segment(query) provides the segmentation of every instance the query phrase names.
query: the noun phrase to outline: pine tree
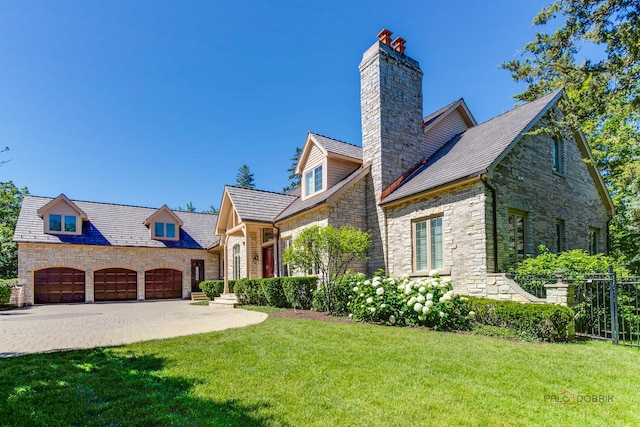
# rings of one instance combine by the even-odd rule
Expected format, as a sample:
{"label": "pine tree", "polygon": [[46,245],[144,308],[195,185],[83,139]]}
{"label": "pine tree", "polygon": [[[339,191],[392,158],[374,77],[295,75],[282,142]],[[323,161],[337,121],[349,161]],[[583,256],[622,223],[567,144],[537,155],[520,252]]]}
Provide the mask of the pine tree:
{"label": "pine tree", "polygon": [[236,182],[239,187],[244,188],[251,189],[255,189],[255,185],[254,180],[253,173],[250,172],[249,167],[245,164],[243,164],[238,171],[236,177]]}
{"label": "pine tree", "polygon": [[286,170],[289,172],[289,185],[283,188],[283,192],[287,192],[299,187],[300,187],[301,183],[301,175],[296,173],[296,170],[302,151],[301,147],[296,147],[293,157],[291,158],[292,164],[289,169]]}

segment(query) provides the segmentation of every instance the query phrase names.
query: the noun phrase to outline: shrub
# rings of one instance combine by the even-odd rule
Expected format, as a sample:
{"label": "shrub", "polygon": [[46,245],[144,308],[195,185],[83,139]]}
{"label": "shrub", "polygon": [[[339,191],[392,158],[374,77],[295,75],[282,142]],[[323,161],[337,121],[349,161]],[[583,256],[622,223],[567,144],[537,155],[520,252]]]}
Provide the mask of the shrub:
{"label": "shrub", "polygon": [[353,319],[370,322],[379,322],[392,325],[399,325],[428,326],[437,329],[467,329],[469,324],[469,311],[464,298],[456,294],[449,282],[436,276],[414,282],[406,276],[399,278],[387,278],[377,275],[370,280],[364,280],[362,275],[349,277],[352,286],[349,306]]}
{"label": "shrub", "polygon": [[281,278],[282,287],[288,304],[293,308],[310,309],[312,305],[313,292],[317,289],[318,278],[314,276],[307,276],[305,277],[285,277]]}
{"label": "shrub", "polygon": [[265,298],[268,305],[273,307],[286,308],[290,307],[284,292],[282,283],[280,278],[268,278],[266,279],[261,279],[260,284]]}
{"label": "shrub", "polygon": [[5,280],[7,281],[2,281],[5,283],[0,283],[0,305],[5,305],[9,303],[11,294],[12,286],[17,282],[13,281]]}
{"label": "shrub", "polygon": [[[200,289],[204,292],[207,297],[212,300],[216,297],[220,296],[224,289],[224,280],[210,280],[208,281],[204,281],[199,284]],[[230,289],[234,289],[233,288],[232,280],[229,280],[229,285]]]}
{"label": "shrub", "polygon": [[248,279],[241,279],[242,283],[244,297],[244,301],[243,303],[251,305],[259,305],[263,306],[268,304],[265,294],[262,288],[262,284],[260,280]]}
{"label": "shrub", "polygon": [[567,329],[574,316],[573,310],[565,306],[546,304],[532,304],[476,298],[469,298],[468,303],[476,323],[482,325],[501,327],[509,329],[524,339],[549,341],[563,341],[567,339]]}
{"label": "shrub", "polygon": [[235,295],[237,299],[240,304],[247,304],[246,300],[246,296],[244,292],[244,284],[246,279],[241,279],[239,280],[235,280],[234,286],[233,289]]}
{"label": "shrub", "polygon": [[[364,280],[364,275],[360,274],[348,274],[332,282],[328,282],[319,284],[317,289],[313,292],[312,303],[312,308],[317,311],[329,311],[333,314],[338,315],[345,316],[350,313],[348,305],[354,283],[360,278]],[[332,303],[327,303],[328,299]]]}

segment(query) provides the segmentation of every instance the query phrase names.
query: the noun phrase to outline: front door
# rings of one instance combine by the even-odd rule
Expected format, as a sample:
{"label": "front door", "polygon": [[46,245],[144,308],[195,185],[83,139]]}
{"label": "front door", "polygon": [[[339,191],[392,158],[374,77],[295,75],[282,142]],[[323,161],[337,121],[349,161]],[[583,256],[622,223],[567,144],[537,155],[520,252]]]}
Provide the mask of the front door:
{"label": "front door", "polygon": [[274,245],[269,245],[271,246],[266,246],[262,248],[262,258],[263,262],[262,275],[263,278],[274,278]]}
{"label": "front door", "polygon": [[199,287],[200,282],[204,281],[204,260],[191,260],[191,288],[192,292],[201,292],[201,289]]}

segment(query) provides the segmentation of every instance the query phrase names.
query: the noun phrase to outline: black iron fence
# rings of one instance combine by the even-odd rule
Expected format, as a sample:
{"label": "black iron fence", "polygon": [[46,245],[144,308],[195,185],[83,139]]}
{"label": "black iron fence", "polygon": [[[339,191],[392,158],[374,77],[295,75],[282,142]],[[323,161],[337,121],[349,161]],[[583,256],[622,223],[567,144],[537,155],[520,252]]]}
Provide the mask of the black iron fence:
{"label": "black iron fence", "polygon": [[611,266],[610,271],[606,273],[592,273],[588,274],[571,272],[541,275],[513,275],[514,280],[526,291],[540,298],[546,298],[546,284],[557,282],[560,274],[563,282],[575,285],[574,302],[572,306],[575,313],[576,334],[593,338],[610,340],[615,344],[620,344],[640,347],[640,276],[618,276]]}

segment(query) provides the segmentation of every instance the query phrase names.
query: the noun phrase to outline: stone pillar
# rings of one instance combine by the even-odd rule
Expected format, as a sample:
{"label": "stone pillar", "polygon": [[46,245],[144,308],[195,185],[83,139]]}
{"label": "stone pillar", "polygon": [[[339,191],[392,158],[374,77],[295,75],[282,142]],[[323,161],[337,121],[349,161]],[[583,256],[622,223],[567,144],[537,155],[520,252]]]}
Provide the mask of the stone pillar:
{"label": "stone pillar", "polygon": [[[546,299],[546,303],[566,306],[570,307],[574,305],[575,297],[575,285],[571,283],[567,283],[563,281],[563,271],[557,271],[556,275],[558,279],[556,283],[550,284],[546,284],[545,286],[547,294]],[[567,328],[567,339],[572,342],[575,338],[575,323],[572,319]]]}

